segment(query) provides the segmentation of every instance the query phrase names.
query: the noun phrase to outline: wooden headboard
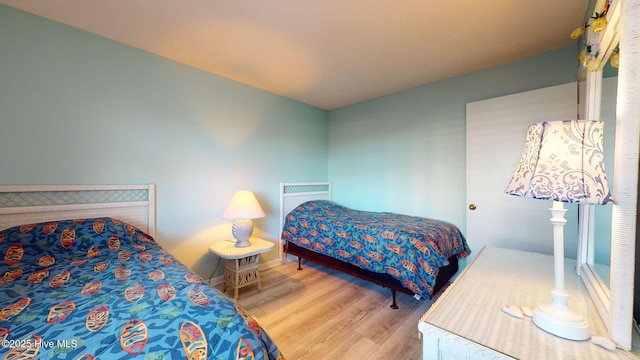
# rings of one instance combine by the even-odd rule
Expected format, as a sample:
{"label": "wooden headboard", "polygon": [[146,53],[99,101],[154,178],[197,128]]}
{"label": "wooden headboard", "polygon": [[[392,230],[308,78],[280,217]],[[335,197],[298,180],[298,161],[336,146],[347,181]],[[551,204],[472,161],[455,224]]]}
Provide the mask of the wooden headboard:
{"label": "wooden headboard", "polygon": [[[313,200],[332,200],[332,190],[330,182],[293,182],[289,183],[283,182],[280,185],[280,233],[281,235],[285,216],[292,210],[302,203]],[[285,255],[283,251],[284,242],[280,239],[279,253],[281,261],[285,261]]]}
{"label": "wooden headboard", "polygon": [[29,224],[47,221],[100,217],[110,217],[119,219],[137,227],[155,237],[155,184],[143,184],[141,185],[0,185],[0,230],[23,224]]}

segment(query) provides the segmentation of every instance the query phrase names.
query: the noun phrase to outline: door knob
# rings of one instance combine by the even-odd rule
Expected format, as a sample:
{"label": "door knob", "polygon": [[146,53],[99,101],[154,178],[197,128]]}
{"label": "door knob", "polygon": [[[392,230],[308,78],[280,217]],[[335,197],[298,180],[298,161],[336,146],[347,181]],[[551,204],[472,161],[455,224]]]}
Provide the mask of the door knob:
{"label": "door knob", "polygon": [[475,204],[470,204],[469,207],[470,210],[476,210],[476,208],[477,208]]}

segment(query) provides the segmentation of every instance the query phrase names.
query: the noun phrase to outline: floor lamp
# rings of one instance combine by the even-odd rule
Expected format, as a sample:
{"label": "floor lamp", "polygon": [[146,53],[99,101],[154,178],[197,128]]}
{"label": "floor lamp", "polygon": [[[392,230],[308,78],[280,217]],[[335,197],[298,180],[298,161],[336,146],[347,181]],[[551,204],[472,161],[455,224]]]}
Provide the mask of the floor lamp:
{"label": "floor lamp", "polygon": [[551,293],[552,303],[538,305],[533,312],[533,321],[539,328],[557,336],[573,340],[586,340],[590,338],[590,331],[584,318],[570,309],[567,304],[568,294],[564,287],[564,240],[565,210],[562,203],[607,204],[612,202],[604,167],[603,144],[604,123],[599,121],[564,120],[538,123],[529,126],[523,151],[520,161],[512,179],[505,191],[508,194],[546,200],[553,200],[551,223],[553,227],[554,247],[554,263],[555,285]]}

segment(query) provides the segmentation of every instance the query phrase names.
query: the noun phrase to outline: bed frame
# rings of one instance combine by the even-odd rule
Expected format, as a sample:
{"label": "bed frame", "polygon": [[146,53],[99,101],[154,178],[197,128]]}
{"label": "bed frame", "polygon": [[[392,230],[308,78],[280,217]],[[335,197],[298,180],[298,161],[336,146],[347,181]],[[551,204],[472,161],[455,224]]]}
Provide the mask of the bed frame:
{"label": "bed frame", "polygon": [[145,184],[141,185],[0,185],[0,230],[19,225],[48,221],[98,217],[110,217],[119,219],[139,228],[151,236],[155,236],[155,184]]}
{"label": "bed frame", "polygon": [[[414,293],[402,286],[401,282],[388,274],[372,272],[319,253],[285,242],[281,238],[279,252],[281,261],[286,263],[288,254],[298,257],[298,270],[302,270],[301,259],[305,259],[368,281],[390,289],[392,294],[391,309],[398,309],[396,298],[397,291],[414,296]],[[280,225],[282,230],[285,216],[292,210],[302,203],[313,200],[332,200],[331,182],[287,183],[282,182],[280,186]],[[449,259],[449,265],[440,268],[434,289],[434,295],[447,284],[449,279],[458,271],[458,258],[454,256]]]}

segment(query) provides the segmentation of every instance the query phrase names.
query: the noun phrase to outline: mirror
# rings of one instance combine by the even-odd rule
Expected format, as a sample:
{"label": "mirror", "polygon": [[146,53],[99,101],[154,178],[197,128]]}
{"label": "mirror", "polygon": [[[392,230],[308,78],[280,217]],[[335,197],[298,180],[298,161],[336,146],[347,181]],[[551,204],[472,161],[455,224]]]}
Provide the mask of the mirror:
{"label": "mirror", "polygon": [[[612,206],[598,206],[594,208],[594,231],[592,240],[595,246],[589,248],[587,265],[591,267],[593,272],[598,276],[605,289],[609,289],[611,246]],[[605,123],[604,148],[605,154],[605,167],[609,184],[613,184],[614,180],[614,154],[616,114],[617,76],[614,76],[606,77],[611,74],[617,75],[617,69],[611,68],[608,62],[603,71],[601,98],[601,118]]]}
{"label": "mirror", "polygon": [[[597,279],[607,298],[609,297],[609,285],[610,271],[612,206],[597,206],[592,208],[594,219],[587,219],[593,222],[593,233],[585,240],[590,242],[592,246],[586,246],[587,254],[585,264]],[[601,114],[600,119],[605,122],[604,147],[605,167],[609,184],[613,184],[613,159],[615,138],[617,79],[617,69],[611,67],[607,63],[603,71],[603,77],[601,85]],[[579,119],[587,119],[585,112],[585,103],[586,79],[578,83],[580,96],[579,103]]]}
{"label": "mirror", "polygon": [[[632,89],[640,80],[638,73],[640,62],[640,29],[640,0],[596,1],[594,9],[600,13],[605,5],[609,5],[606,17],[609,23],[604,31],[585,40],[594,46],[602,62],[606,63],[612,51],[620,44],[620,66],[616,85],[611,84],[611,80],[603,79],[602,71],[586,72],[585,97],[585,118],[605,120],[605,151],[611,164],[605,163],[608,178],[613,191],[613,196],[616,203],[612,206],[580,205],[579,264],[579,272],[608,330],[608,336],[622,348],[632,349],[634,281],[632,276],[635,266],[635,257],[638,181],[638,152],[640,115],[636,112],[640,104],[640,94]],[[615,129],[606,119],[615,115]],[[615,96],[611,90],[612,85],[618,90]]]}

